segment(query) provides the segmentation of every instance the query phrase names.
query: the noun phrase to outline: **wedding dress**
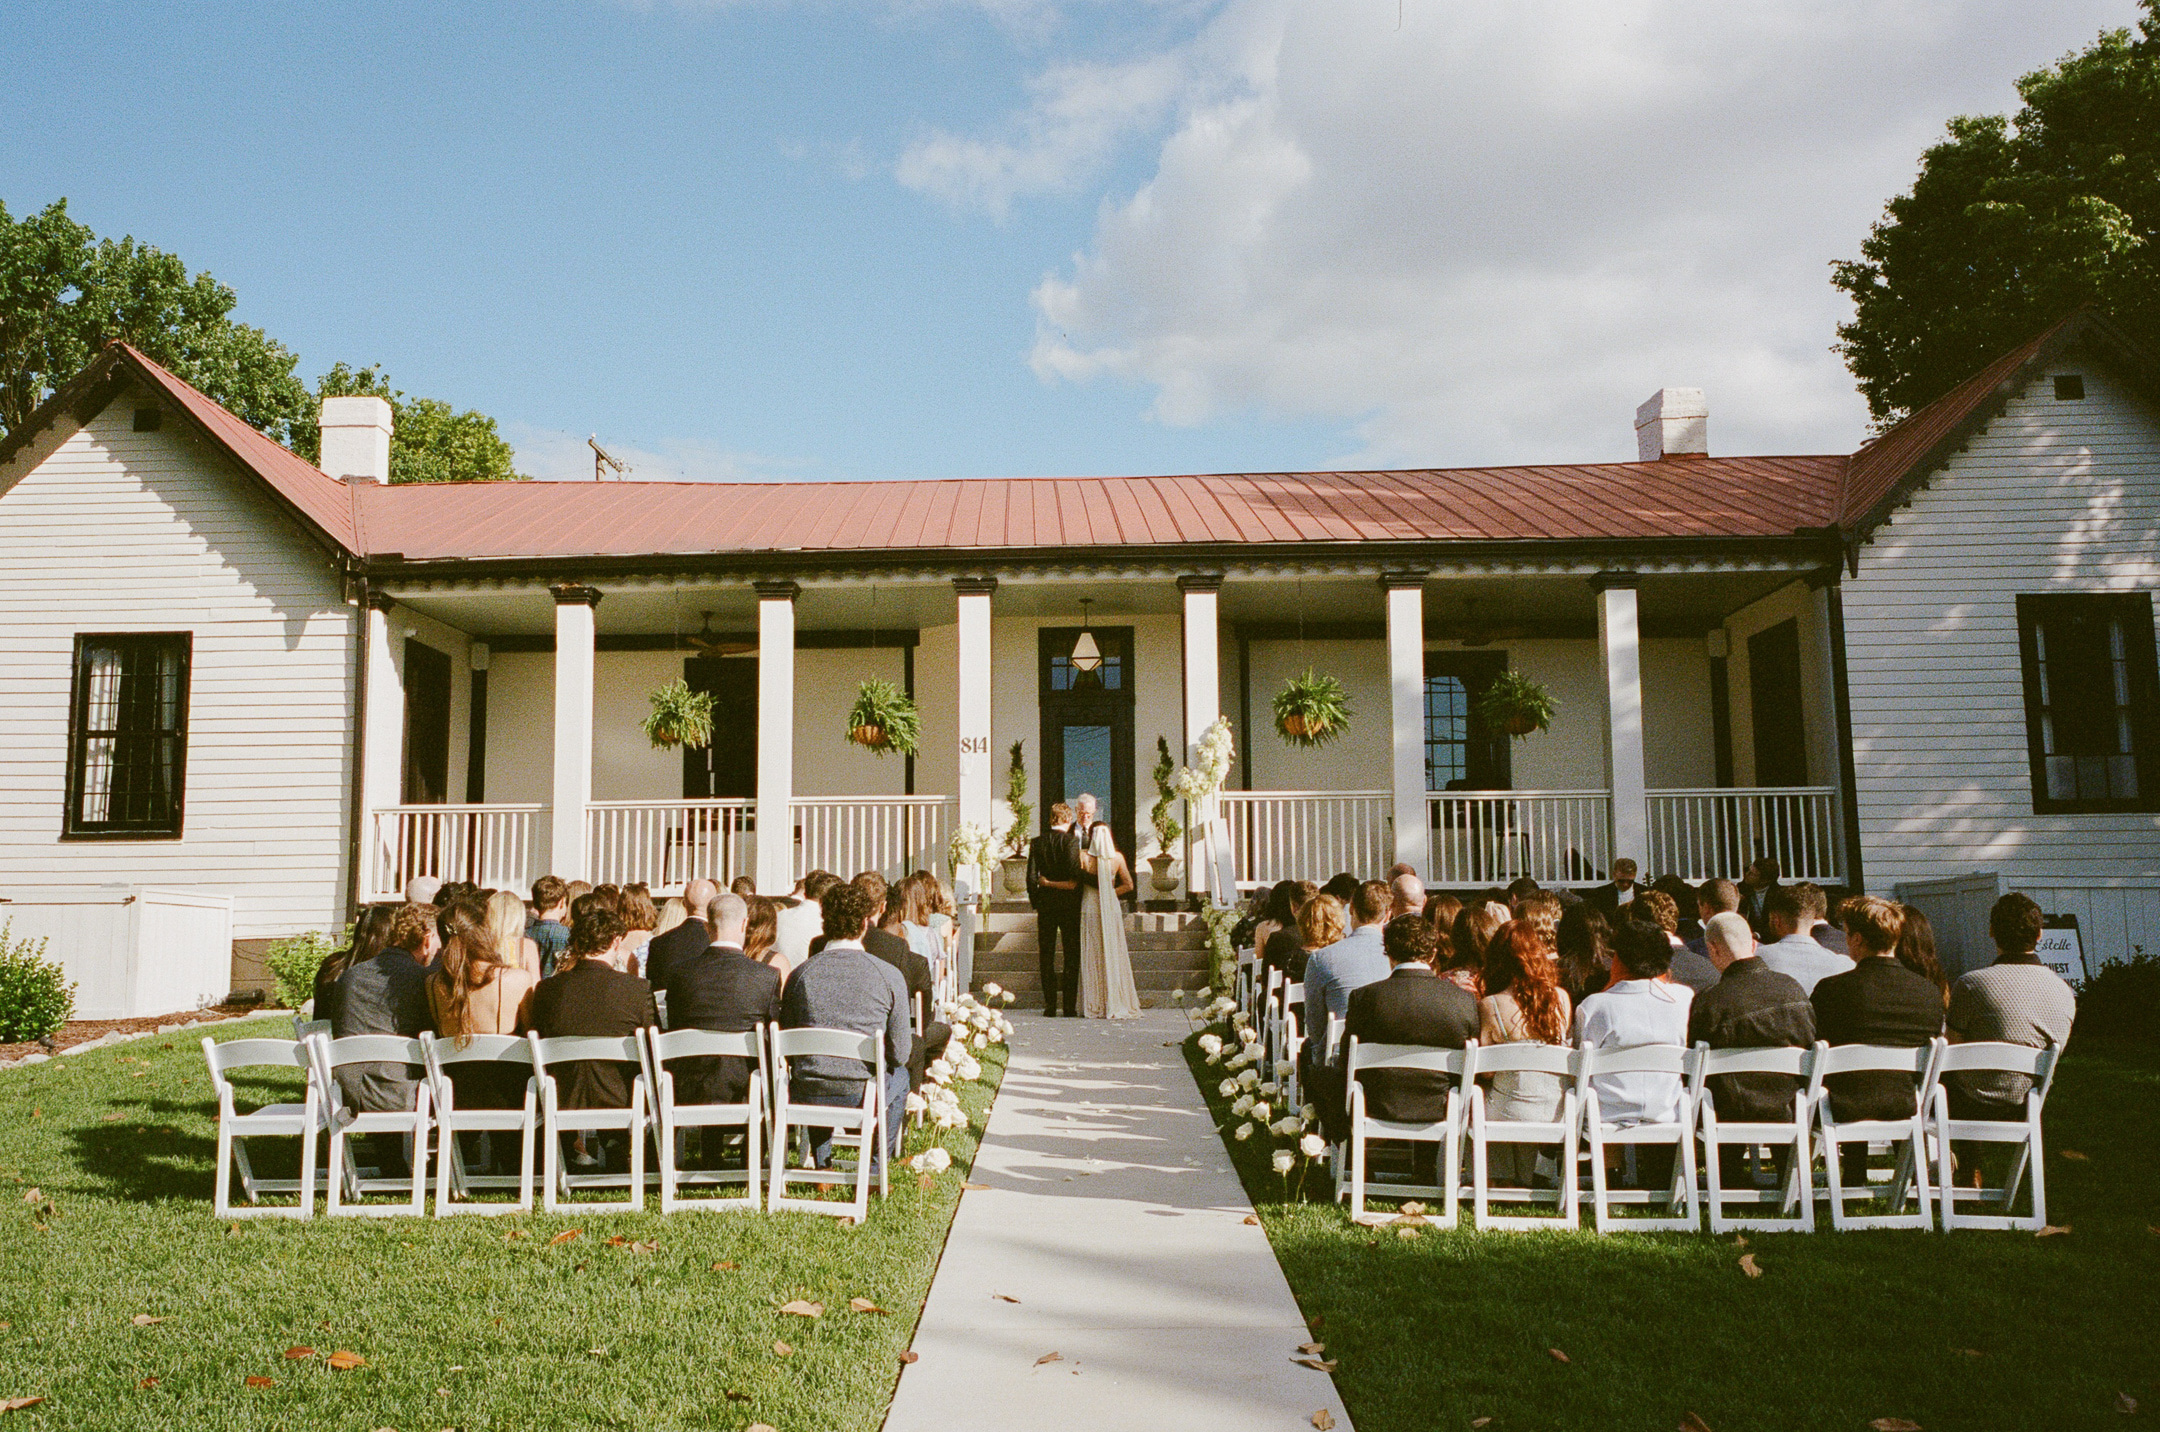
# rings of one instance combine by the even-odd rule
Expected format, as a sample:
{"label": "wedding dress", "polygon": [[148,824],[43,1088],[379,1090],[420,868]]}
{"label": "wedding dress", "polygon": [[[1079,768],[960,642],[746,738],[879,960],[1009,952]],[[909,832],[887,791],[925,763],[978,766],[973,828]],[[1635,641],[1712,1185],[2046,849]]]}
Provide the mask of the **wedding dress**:
{"label": "wedding dress", "polygon": [[1132,1018],[1142,1013],[1127,949],[1125,911],[1115,889],[1118,871],[1125,868],[1107,825],[1098,825],[1086,849],[1098,877],[1096,885],[1083,885],[1081,920],[1081,1007],[1086,1018]]}

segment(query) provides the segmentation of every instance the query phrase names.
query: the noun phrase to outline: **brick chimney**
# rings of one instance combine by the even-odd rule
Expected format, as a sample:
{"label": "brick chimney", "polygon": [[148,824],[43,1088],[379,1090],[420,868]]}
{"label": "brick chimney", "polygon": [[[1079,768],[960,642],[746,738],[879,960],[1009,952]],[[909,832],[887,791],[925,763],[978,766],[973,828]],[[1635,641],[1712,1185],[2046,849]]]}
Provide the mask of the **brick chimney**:
{"label": "brick chimney", "polygon": [[1638,408],[1635,421],[1639,461],[1649,462],[1669,458],[1707,456],[1707,409],[1703,390],[1699,388],[1662,388]]}
{"label": "brick chimney", "polygon": [[341,481],[387,483],[389,476],[393,414],[388,400],[373,396],[343,396],[323,399],[319,421],[321,444],[320,470]]}

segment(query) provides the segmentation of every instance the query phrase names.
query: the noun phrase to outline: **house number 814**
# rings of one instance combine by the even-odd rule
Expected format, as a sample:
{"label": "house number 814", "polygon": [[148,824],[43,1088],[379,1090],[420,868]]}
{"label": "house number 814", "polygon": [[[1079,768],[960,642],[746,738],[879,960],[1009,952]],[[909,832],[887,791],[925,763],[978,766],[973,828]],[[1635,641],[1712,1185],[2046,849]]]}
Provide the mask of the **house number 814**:
{"label": "house number 814", "polygon": [[962,755],[987,755],[989,750],[989,739],[985,736],[970,736],[961,738],[960,748]]}

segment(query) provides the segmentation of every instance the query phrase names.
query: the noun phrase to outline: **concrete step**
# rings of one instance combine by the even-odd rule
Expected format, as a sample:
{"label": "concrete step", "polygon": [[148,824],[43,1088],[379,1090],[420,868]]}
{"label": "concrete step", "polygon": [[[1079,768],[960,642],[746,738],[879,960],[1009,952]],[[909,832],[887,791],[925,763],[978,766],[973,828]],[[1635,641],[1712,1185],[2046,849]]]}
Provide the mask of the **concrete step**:
{"label": "concrete step", "polygon": [[[1141,971],[1205,971],[1209,966],[1204,952],[1186,951],[1132,951],[1130,962],[1137,976]],[[1031,972],[1039,969],[1039,952],[1031,948],[1027,950],[1004,950],[978,955],[972,965],[973,972],[979,978],[992,971]]]}
{"label": "concrete step", "polygon": [[[1142,910],[1127,914],[1128,933],[1165,933],[1198,930],[1204,938],[1205,926],[1198,916],[1187,911],[1163,912]],[[994,908],[979,921],[977,933],[1013,933],[1037,929],[1038,916],[1024,905],[1014,909]]]}

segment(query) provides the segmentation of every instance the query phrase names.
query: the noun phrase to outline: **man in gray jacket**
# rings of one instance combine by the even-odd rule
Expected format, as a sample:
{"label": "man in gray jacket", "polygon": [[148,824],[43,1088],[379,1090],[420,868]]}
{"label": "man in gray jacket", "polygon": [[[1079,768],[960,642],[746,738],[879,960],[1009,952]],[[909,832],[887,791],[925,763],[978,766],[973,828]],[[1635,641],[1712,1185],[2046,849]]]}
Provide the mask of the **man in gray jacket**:
{"label": "man in gray jacket", "polygon": [[[827,943],[788,978],[781,1004],[781,1027],[833,1029],[879,1036],[883,1041],[885,1068],[884,1102],[885,1148],[872,1150],[872,1168],[881,1156],[898,1156],[909,1083],[908,1060],[914,1039],[904,978],[896,967],[868,953],[862,942],[877,908],[868,892],[854,885],[834,885],[822,901],[822,927]],[[790,1097],[798,1103],[851,1107],[860,1105],[872,1068],[855,1058],[819,1055],[796,1058],[790,1068]],[[830,1129],[813,1132],[813,1158],[819,1166],[830,1166]]]}

